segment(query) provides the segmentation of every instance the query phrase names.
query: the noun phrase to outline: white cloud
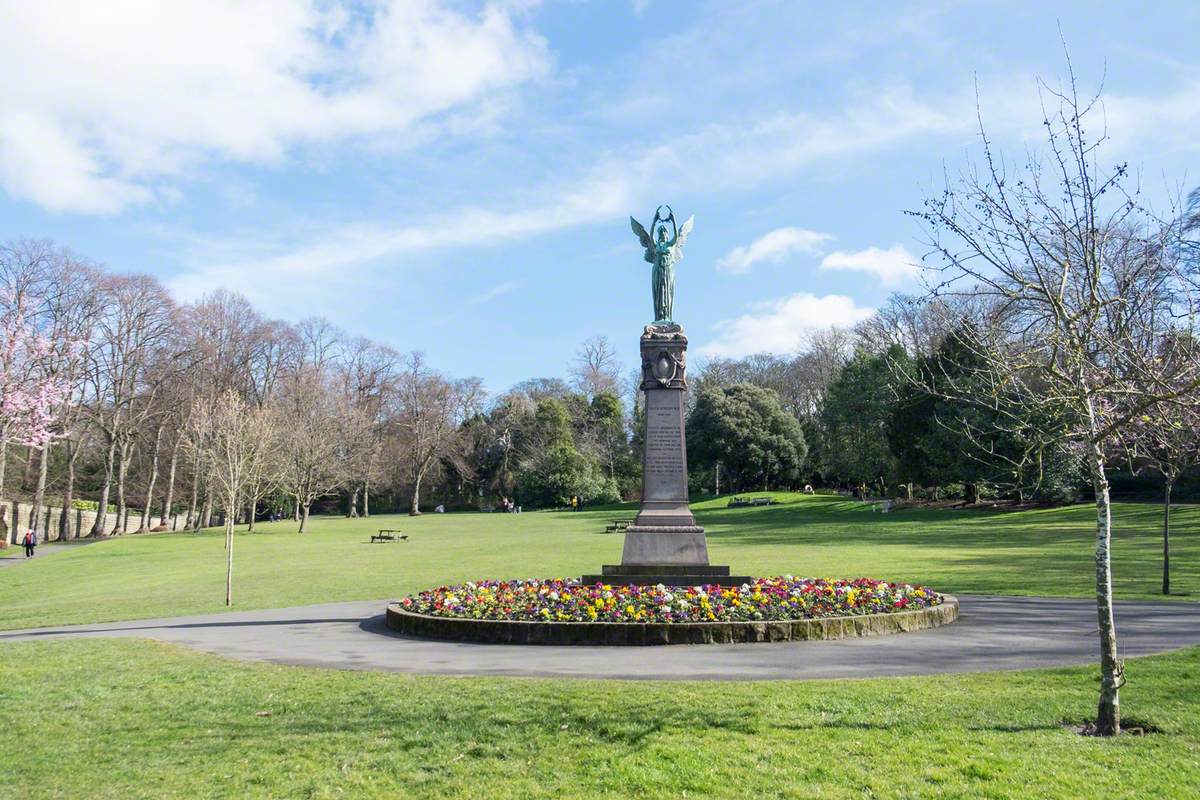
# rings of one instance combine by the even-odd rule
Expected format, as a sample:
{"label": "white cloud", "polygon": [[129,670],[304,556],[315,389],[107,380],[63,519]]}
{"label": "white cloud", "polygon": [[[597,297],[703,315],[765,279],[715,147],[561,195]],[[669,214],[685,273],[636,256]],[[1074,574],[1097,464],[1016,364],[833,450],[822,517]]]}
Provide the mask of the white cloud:
{"label": "white cloud", "polygon": [[477,305],[488,303],[504,295],[511,293],[521,287],[522,283],[518,281],[505,281],[486,290],[477,293],[469,297],[466,301],[467,303]]}
{"label": "white cloud", "polygon": [[488,4],[476,16],[445,7],[437,0],[391,0],[362,7],[347,0],[268,0],[252,3],[199,0],[30,3],[22,0],[0,0],[0,182],[9,193],[55,210],[110,212],[153,196],[157,184],[180,174],[191,164],[219,159],[258,163],[277,161],[296,145],[398,134],[423,120],[485,101],[490,94],[545,75],[549,65],[545,41],[525,29],[506,7]]}
{"label": "white cloud", "polygon": [[[918,100],[906,86],[891,88],[824,115],[781,113],[759,118],[740,118],[736,124],[706,124],[694,131],[649,145],[636,155],[604,153],[573,171],[539,183],[537,177],[523,176],[518,193],[487,206],[450,208],[445,214],[418,216],[402,228],[376,221],[314,224],[290,231],[219,243],[209,242],[188,254],[189,269],[172,281],[172,288],[185,300],[220,287],[232,288],[254,298],[275,296],[283,285],[300,295],[335,275],[343,279],[351,269],[377,261],[441,247],[476,245],[535,236],[584,224],[608,223],[661,201],[646,188],[669,184],[676,193],[706,196],[721,190],[743,190],[766,179],[896,146],[911,139],[969,134],[974,124],[974,93],[958,92]],[[705,220],[699,218],[697,235],[703,235]],[[1011,120],[1020,116],[1008,113],[1001,118]]]}
{"label": "white cloud", "polygon": [[[1200,127],[1200,83],[1192,83],[1170,94],[1158,97],[1123,95],[1111,95],[1103,98],[1103,129],[1110,137],[1117,152],[1137,152],[1150,146],[1164,149],[1194,152],[1197,148],[1196,130]],[[1098,133],[1102,129],[1097,120],[1092,120],[1089,127]]]}
{"label": "white cloud", "polygon": [[836,327],[848,327],[869,317],[875,309],[857,305],[852,298],[841,295],[818,296],[808,293],[798,293],[782,299],[759,304],[752,313],[719,322],[714,327],[718,338],[698,348],[699,354],[717,357],[739,357],[755,353],[789,354],[799,350],[807,335],[814,331]]}
{"label": "white cloud", "polygon": [[801,253],[814,254],[819,252],[823,243],[832,239],[831,235],[793,227],[785,227],[771,231],[747,245],[736,247],[717,262],[717,269],[732,273],[744,273],[757,263],[762,262],[779,263],[792,253]]}
{"label": "white cloud", "polygon": [[344,280],[349,274],[346,268],[437,248],[479,245],[522,238],[614,216],[629,208],[633,202],[626,182],[598,173],[571,193],[546,192],[544,202],[501,211],[467,207],[396,228],[373,224],[353,224],[327,230],[310,242],[297,247],[289,241],[281,246],[251,241],[208,243],[194,259],[193,267],[167,283],[177,298],[187,302],[221,287],[245,293],[252,301],[266,303],[285,289],[301,296],[333,275]]}
{"label": "white cloud", "polygon": [[[326,226],[317,233],[279,237],[282,243],[248,240],[209,245],[191,256],[191,268],[171,281],[171,287],[182,300],[192,299],[221,286],[243,292],[253,299],[275,297],[282,285],[298,292],[318,285],[332,275],[345,276],[347,268],[439,247],[473,245],[533,236],[580,225],[616,219],[657,201],[645,189],[668,181],[683,193],[753,185],[765,176],[794,171],[810,164],[891,145],[900,137],[944,132],[945,118],[930,105],[915,103],[907,91],[897,90],[819,120],[803,115],[780,115],[758,120],[744,120],[740,127],[707,126],[697,132],[646,148],[637,156],[603,157],[575,173],[544,184],[522,187],[519,201],[497,203],[493,208],[467,207],[420,219],[402,228],[374,222]],[[801,231],[800,240],[823,234]]]}
{"label": "white cloud", "polygon": [[896,244],[886,250],[876,247],[872,247],[857,251],[835,251],[824,257],[819,266],[824,270],[854,271],[867,273],[876,276],[884,286],[893,286],[918,277],[921,269],[917,259],[901,244]]}

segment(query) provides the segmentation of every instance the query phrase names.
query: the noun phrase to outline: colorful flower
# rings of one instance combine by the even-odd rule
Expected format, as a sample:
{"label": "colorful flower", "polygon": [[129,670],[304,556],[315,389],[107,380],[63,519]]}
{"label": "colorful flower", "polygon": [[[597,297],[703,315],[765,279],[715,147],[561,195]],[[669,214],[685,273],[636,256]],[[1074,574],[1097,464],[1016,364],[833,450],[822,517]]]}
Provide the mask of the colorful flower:
{"label": "colorful flower", "polygon": [[693,587],[586,585],[568,579],[483,581],[441,587],[404,598],[401,603],[408,610],[427,615],[475,619],[577,622],[640,622],[644,623],[798,619],[888,613],[940,605],[943,597],[926,587],[867,579],[839,580],[824,578],[799,578],[788,576],[756,579],[753,583],[731,588],[714,584]]}

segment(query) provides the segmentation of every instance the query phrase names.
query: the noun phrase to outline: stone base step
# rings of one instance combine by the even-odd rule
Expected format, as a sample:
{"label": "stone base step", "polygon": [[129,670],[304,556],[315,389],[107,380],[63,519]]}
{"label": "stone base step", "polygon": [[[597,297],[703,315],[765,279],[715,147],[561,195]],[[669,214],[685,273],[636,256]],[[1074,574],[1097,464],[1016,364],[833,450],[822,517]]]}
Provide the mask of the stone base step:
{"label": "stone base step", "polygon": [[684,575],[689,574],[730,575],[730,567],[721,565],[699,564],[631,564],[627,563],[617,565],[607,564],[602,566],[602,574],[667,574]]}
{"label": "stone base step", "polygon": [[730,575],[729,566],[705,565],[605,565],[600,575],[583,575],[580,581],[586,585],[601,583],[613,585],[637,585],[642,586],[663,584],[669,586],[694,586],[708,584],[714,584],[731,587],[753,582],[754,578],[747,576]]}

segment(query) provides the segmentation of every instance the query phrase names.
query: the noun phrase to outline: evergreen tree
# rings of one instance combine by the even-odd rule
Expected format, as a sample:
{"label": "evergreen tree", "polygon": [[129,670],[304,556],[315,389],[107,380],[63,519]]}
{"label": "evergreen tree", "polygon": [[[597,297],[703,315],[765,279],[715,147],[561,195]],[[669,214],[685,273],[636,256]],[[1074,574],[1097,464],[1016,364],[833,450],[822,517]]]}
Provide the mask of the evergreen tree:
{"label": "evergreen tree", "polygon": [[747,383],[710,387],[700,391],[687,423],[689,468],[698,473],[715,469],[719,463],[725,481],[735,491],[781,485],[793,485],[798,479],[807,454],[807,447],[801,427],[795,418],[783,410],[775,392]]}

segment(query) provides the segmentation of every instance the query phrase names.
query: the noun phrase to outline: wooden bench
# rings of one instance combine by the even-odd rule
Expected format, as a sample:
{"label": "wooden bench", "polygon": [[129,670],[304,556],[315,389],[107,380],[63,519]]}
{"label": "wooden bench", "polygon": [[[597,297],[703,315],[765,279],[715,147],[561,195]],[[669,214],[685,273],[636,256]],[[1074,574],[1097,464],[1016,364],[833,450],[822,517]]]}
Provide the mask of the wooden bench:
{"label": "wooden bench", "polygon": [[634,523],[634,519],[622,519],[618,520],[614,520],[606,526],[605,532],[624,532],[628,527]]}
{"label": "wooden bench", "polygon": [[377,534],[371,536],[371,543],[379,542],[398,541],[407,541],[409,536],[401,534],[400,530],[390,529],[380,529]]}

